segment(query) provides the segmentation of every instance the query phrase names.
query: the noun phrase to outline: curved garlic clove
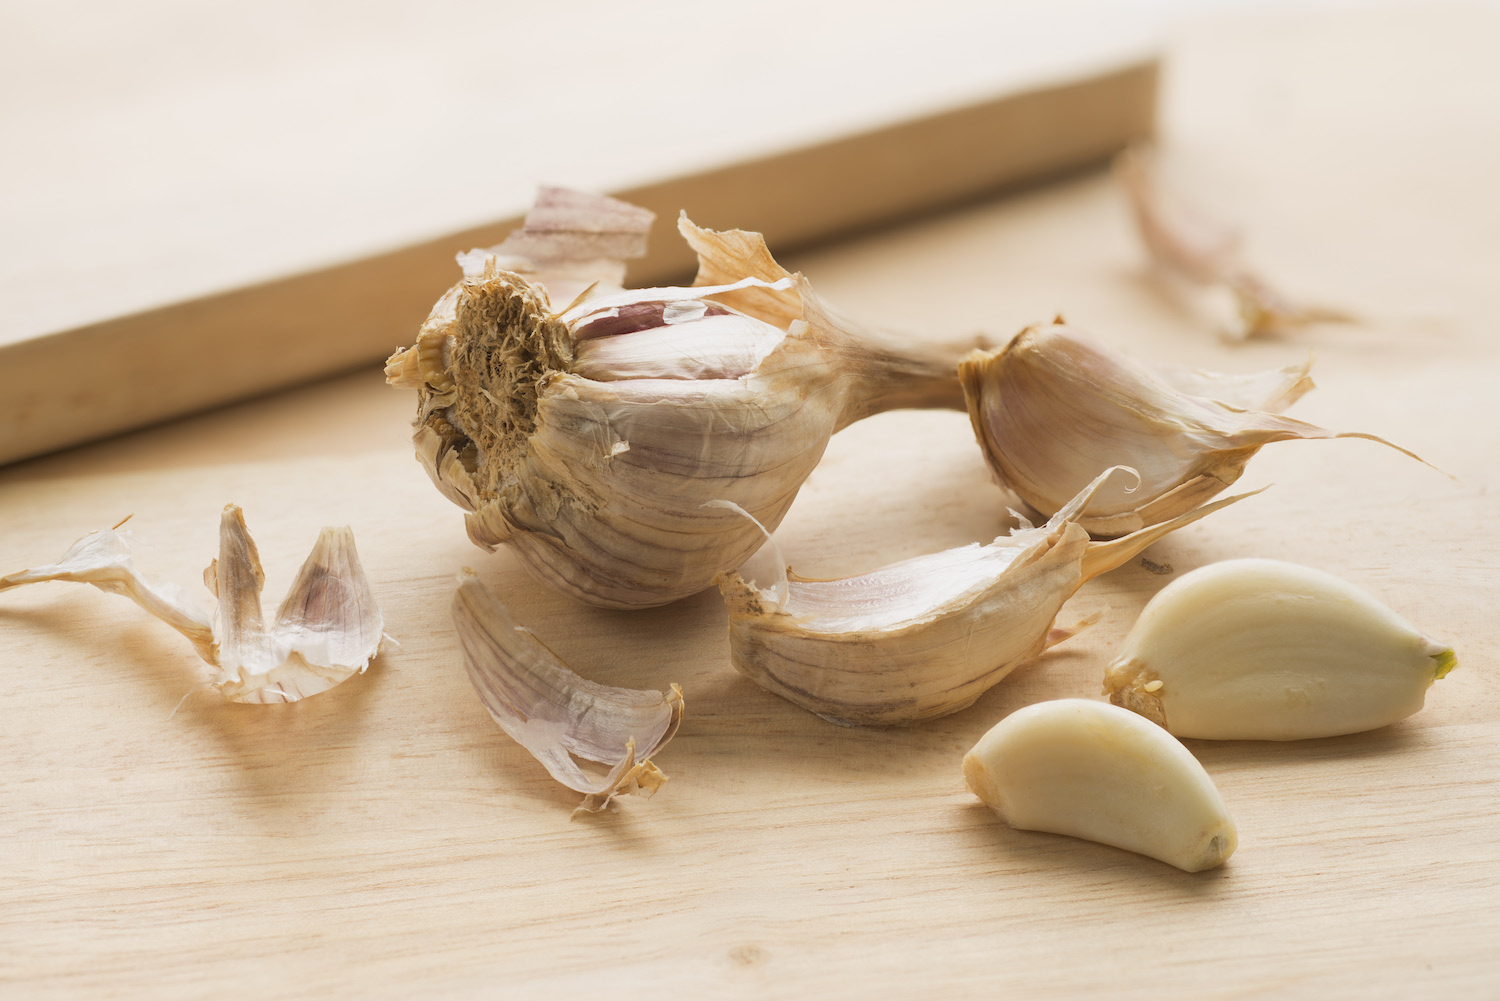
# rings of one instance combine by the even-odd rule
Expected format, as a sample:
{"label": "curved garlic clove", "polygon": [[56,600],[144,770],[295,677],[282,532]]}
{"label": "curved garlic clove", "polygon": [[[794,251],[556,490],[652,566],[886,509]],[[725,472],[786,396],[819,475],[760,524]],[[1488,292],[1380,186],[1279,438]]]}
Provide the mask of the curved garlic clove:
{"label": "curved garlic clove", "polygon": [[201,611],[173,584],[153,584],[137,572],[128,541],[118,528],[97,531],[79,540],[55,563],[0,578],[0,591],[23,584],[50,581],[86,582],[110,593],[122,594],[190,639],[203,661],[216,669],[210,682],[231,701],[249,703],[286,703],[328,690],[357,673],[363,673],[383,642],[383,621],[348,528],[324,528],[285,597],[270,628],[264,624],[260,599],[265,576],[240,507],[227,504],[220,520],[220,555],[207,566],[203,581],[219,602],[212,617]]}
{"label": "curved garlic clove", "polygon": [[1214,783],[1194,756],[1168,733],[1143,718],[1114,706],[1083,699],[1065,699],[1029,705],[1012,713],[987,732],[964,758],[963,769],[968,788],[1012,828],[1062,834],[1110,845],[1151,857],[1191,873],[1217,867],[1227,860],[1237,846],[1237,829]]}
{"label": "curved garlic clove", "polygon": [[732,664],[757,684],[830,721],[843,725],[907,725],[964,709],[1016,667],[1033,659],[1056,640],[1052,623],[1063,605],[1086,581],[1126,562],[1164,535],[1242,498],[1227,498],[1168,522],[1110,542],[1095,542],[1073,521],[1092,491],[1099,490],[1114,469],[1103,474],[1043,527],[1018,529],[983,546],[975,544],[908,560],[857,577],[823,581],[791,578],[781,591],[759,590],[731,571],[718,582],[729,609],[729,634]]}
{"label": "curved garlic clove", "polygon": [[[1238,408],[1216,400],[1186,394],[1149,369],[1059,322],[1025,329],[999,351],[972,353],[959,367],[973,428],[996,480],[1037,511],[1047,515],[1059,509],[1108,463],[1123,463],[1137,470],[1142,480],[1135,488],[1123,483],[1108,485],[1094,496],[1078,522],[1095,535],[1121,535],[1171,518],[1199,505],[1238,479],[1248,461],[1267,443],[1299,439],[1365,438],[1385,444],[1414,458],[1420,458],[1371,434],[1335,432],[1276,414]],[[1285,369],[1239,386],[1241,395],[1265,393],[1274,403],[1299,394],[1300,382]]]}
{"label": "curved garlic clove", "polygon": [[[586,796],[579,809],[595,813],[609,806],[615,795],[634,794],[650,797],[668,778],[649,760],[675,736],[685,709],[680,687],[672,683],[668,692],[628,689],[601,685],[575,674],[527,628],[516,623],[502,602],[468,570],[453,599],[452,612],[471,683],[487,711],[506,733],[536,758],[558,782]],[[604,774],[584,771],[577,759],[603,764]]]}
{"label": "curved garlic clove", "polygon": [[1285,740],[1342,735],[1388,725],[1421,710],[1426,690],[1457,664],[1452,648],[1426,637],[1373,597],[1333,575],[1299,565],[1264,559],[1242,559],[1215,563],[1188,573],[1158,593],[1147,605],[1105,677],[1105,692],[1114,703],[1144,715],[1180,737]]}
{"label": "curved garlic clove", "polygon": [[546,286],[501,267],[510,257],[488,256],[481,270],[467,254],[465,278],[438,302],[413,347],[390,358],[387,381],[419,390],[414,440],[418,457],[443,494],[465,509],[470,539],[487,550],[507,544],[534,576],[578,600],[617,609],[660,605],[703,590],[722,571],[741,564],[762,544],[757,529],[729,510],[703,506],[708,500],[731,500],[774,529],[835,431],[864,416],[895,407],[962,407],[962,390],[953,374],[968,345],[910,344],[836,320],[813,296],[807,282],[776,265],[758,234],[701,230],[683,218],[678,228],[700,256],[696,287],[623,290],[598,284],[558,311]]}
{"label": "curved garlic clove", "polygon": [[1139,234],[1154,263],[1171,277],[1199,287],[1218,287],[1233,295],[1237,315],[1227,323],[1223,332],[1232,339],[1288,332],[1315,323],[1353,323],[1354,317],[1343,311],[1296,302],[1279,292],[1246,265],[1241,256],[1241,235],[1199,208],[1180,198],[1170,197],[1161,185],[1154,153],[1144,147],[1134,147],[1116,159],[1115,172],[1127,194]]}

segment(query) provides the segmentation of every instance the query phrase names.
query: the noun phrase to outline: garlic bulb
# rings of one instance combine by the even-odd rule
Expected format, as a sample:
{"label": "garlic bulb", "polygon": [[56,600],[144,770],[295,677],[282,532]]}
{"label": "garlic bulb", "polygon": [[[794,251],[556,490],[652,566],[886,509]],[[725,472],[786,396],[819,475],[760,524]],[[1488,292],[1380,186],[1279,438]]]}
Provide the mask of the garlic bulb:
{"label": "garlic bulb", "polygon": [[1223,334],[1236,340],[1259,335],[1276,335],[1319,322],[1346,323],[1355,319],[1346,312],[1295,302],[1276,290],[1245,264],[1240,255],[1240,235],[1205,212],[1179,198],[1170,197],[1160,182],[1154,153],[1138,146],[1125,152],[1116,160],[1116,173],[1127,194],[1139,233],[1154,263],[1170,278],[1194,286],[1227,290],[1235,302],[1235,315],[1223,324]]}
{"label": "garlic bulb", "polygon": [[1070,634],[1052,626],[1063,604],[1087,581],[1124,563],[1166,534],[1242,498],[1228,498],[1112,542],[1093,542],[1074,519],[1117,469],[1100,475],[1041,528],[1024,526],[983,546],[974,544],[897,563],[864,575],[838,580],[789,579],[776,590],[758,590],[733,571],[719,580],[728,607],[731,658],[735,668],[765,688],[834,723],[845,725],[906,725],[963,710],[1015,668]]}
{"label": "garlic bulb", "polygon": [[[575,674],[529,630],[515,622],[501,601],[468,570],[453,599],[452,612],[470,679],[485,708],[506,733],[530,752],[559,783],[587,795],[578,810],[595,813],[608,807],[615,795],[634,794],[651,797],[668,779],[649,759],[675,736],[685,709],[680,687],[673,683],[668,692],[635,690],[599,685]],[[585,772],[577,758],[605,765],[605,774]]]}
{"label": "garlic bulb", "polygon": [[1174,737],[1140,717],[1110,705],[1083,699],[1065,699],[1029,705],[1012,713],[987,732],[964,758],[963,769],[967,787],[1012,828],[1061,834],[1102,843],[1152,857],[1191,873],[1222,865],[1237,848],[1237,830],[1217,788],[1200,763]]}
{"label": "garlic bulb", "polygon": [[[862,417],[897,407],[963,407],[956,363],[974,344],[926,345],[855,329],[823,309],[804,280],[777,266],[758,234],[701,230],[683,218],[678,229],[699,254],[698,287],[618,290],[605,278],[570,304],[550,297],[567,248],[518,259],[538,269],[526,275],[504,268],[519,263],[506,247],[534,228],[543,235],[584,227],[576,201],[564,226],[535,213],[497,252],[464,254],[466,277],[435,306],[414,347],[391,356],[387,381],[419,390],[414,441],[419,458],[443,494],[465,509],[469,538],[488,551],[505,543],[536,578],[579,600],[616,609],[660,605],[700,591],[720,572],[743,563],[761,544],[760,531],[729,510],[702,506],[710,499],[731,500],[774,529],[835,431]],[[619,202],[597,198],[603,216],[620,218]]]}
{"label": "garlic bulb", "polygon": [[0,578],[0,591],[23,584],[53,581],[89,583],[108,593],[122,594],[187,637],[205,663],[216,669],[211,681],[230,701],[250,703],[292,702],[324,691],[365,670],[383,640],[383,619],[361,565],[350,528],[324,528],[285,597],[270,629],[263,622],[260,598],[265,576],[240,507],[227,505],[221,518],[219,555],[204,571],[204,583],[219,601],[211,617],[189,601],[174,584],[153,584],[136,571],[130,546],[119,525],[81,538],[55,563]]}
{"label": "garlic bulb", "polygon": [[1264,394],[1266,406],[1287,405],[1309,387],[1305,368],[1295,367],[1256,377],[1223,377],[1178,371],[1163,376],[1109,349],[1059,321],[1025,329],[998,351],[972,353],[959,367],[973,427],[996,481],[1044,516],[1061,509],[1104,465],[1120,462],[1139,471],[1139,485],[1111,484],[1096,493],[1078,522],[1095,535],[1120,535],[1175,517],[1218,493],[1238,479],[1250,458],[1267,443],[1296,439],[1365,438],[1417,456],[1370,434],[1334,432],[1287,417],[1182,391],[1172,383],[1215,393],[1220,384],[1239,405]]}
{"label": "garlic bulb", "polygon": [[1393,723],[1422,709],[1426,690],[1457,664],[1453,649],[1424,635],[1371,596],[1335,576],[1303,566],[1266,559],[1238,559],[1203,566],[1173,582],[1150,600],[1105,677],[1105,692],[1115,704],[1136,711],[1181,737],[1286,740],[1355,733]]}

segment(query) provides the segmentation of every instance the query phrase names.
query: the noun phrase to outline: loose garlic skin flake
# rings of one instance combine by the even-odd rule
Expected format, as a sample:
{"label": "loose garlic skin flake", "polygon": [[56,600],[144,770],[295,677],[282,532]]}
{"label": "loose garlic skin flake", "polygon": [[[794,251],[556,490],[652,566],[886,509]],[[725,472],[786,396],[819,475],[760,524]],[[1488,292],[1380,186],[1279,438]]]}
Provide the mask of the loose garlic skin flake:
{"label": "loose garlic skin flake", "polygon": [[1065,699],[1034,704],[1016,711],[990,729],[964,758],[963,769],[968,788],[1012,828],[1068,835],[1144,854],[1191,873],[1220,866],[1237,847],[1237,831],[1220,794],[1201,764],[1180,742],[1145,718],[1111,705],[1083,699]]}
{"label": "loose garlic skin flake", "polygon": [[1370,595],[1331,574],[1299,565],[1265,559],[1239,559],[1212,564],[1189,573],[1162,590],[1147,605],[1105,677],[1104,688],[1111,701],[1151,719],[1177,736],[1213,739],[1295,740],[1357,733],[1391,724],[1422,709],[1426,690],[1457,664],[1452,648],[1427,637]]}

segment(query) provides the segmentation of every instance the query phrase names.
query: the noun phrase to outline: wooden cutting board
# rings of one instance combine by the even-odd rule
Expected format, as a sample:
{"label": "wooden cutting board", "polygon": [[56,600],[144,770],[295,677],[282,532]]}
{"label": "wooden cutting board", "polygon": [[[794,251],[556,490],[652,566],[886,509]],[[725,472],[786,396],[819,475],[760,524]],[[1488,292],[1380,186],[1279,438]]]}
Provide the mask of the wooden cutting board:
{"label": "wooden cutting board", "polygon": [[[1204,22],[1173,43],[1164,111],[1169,161],[1248,222],[1251,258],[1293,290],[1358,310],[1366,321],[1279,342],[1226,346],[1151,283],[1111,180],[1099,173],[857,238],[789,261],[846,313],[919,332],[1008,331],[1058,312],[1139,357],[1244,372],[1316,354],[1319,388],[1292,411],[1303,420],[1390,437],[1455,475],[1454,480],[1368,441],[1269,445],[1240,482],[1271,490],[1169,537],[1146,554],[1172,575],[1130,564],[1085,587],[1061,618],[1101,620],[956,715],[909,730],[838,729],[758,689],[730,668],[717,594],[635,614],[583,608],[533,585],[507,554],[485,555],[465,542],[459,512],[434,491],[404,444],[412,400],[370,370],[0,471],[0,570],[48,562],[79,535],[130,514],[144,571],[195,588],[225,502],[244,505],[275,600],[324,523],[350,523],[396,640],[365,676],[292,706],[235,706],[194,685],[197,661],[184,641],[121,599],[76,585],[43,585],[0,595],[0,668],[7,710],[0,737],[5,879],[0,880],[0,983],[11,998],[715,996],[1216,998],[1490,996],[1500,989],[1500,715],[1497,504],[1500,210],[1490,184],[1500,169],[1500,13],[1428,7],[1398,11],[1265,14]],[[1045,698],[1097,695],[1103,668],[1146,600],[1177,575],[1214,560],[1251,555],[1291,559],[1344,575],[1458,649],[1460,664],[1411,720],[1368,734],[1287,744],[1190,742],[1239,821],[1241,848],[1223,869],[1192,875],[1110,847],[1004,827],[962,787],[962,753],[1008,711]],[[688,717],[658,762],[672,779],[653,800],[625,800],[617,813],[569,820],[576,801],[491,723],[466,683],[446,611],[456,572],[472,565],[534,631],[583,674],[609,684],[684,687]],[[1000,533],[1008,520],[960,413],[889,413],[838,434],[777,535],[791,563],[812,577],[845,574]]]}
{"label": "wooden cutting board", "polygon": [[325,6],[273,0],[256,8],[179,9],[171,0],[144,0],[121,25],[111,4],[88,0],[79,8],[38,8],[17,24],[0,83],[31,100],[0,108],[0,132],[14,151],[0,167],[0,302],[0,464],[377,362],[409,335],[454,275],[454,253],[502,241],[543,183],[612,192],[658,213],[653,250],[631,272],[644,285],[687,278],[694,264],[673,229],[682,209],[706,226],[755,228],[788,249],[1100,162],[1152,130],[1158,64],[1150,21],[1103,6],[1079,29],[1070,14],[1036,2],[1003,7],[965,0],[931,11],[914,38],[874,8],[851,20],[834,4],[771,0],[755,12],[667,0],[646,11],[601,5],[573,12],[434,3],[417,12],[391,0],[365,3],[357,29]]}

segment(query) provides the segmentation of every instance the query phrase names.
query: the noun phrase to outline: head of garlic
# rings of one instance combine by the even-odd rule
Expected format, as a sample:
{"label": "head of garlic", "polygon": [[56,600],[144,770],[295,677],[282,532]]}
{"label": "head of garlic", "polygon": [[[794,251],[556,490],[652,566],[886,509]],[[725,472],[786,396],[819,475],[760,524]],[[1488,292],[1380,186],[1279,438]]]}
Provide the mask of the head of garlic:
{"label": "head of garlic", "polygon": [[1290,404],[1312,385],[1303,365],[1255,377],[1219,377],[1199,372],[1157,372],[1121,355],[1059,320],[1025,329],[998,351],[976,351],[960,364],[960,374],[974,431],[997,482],[1044,516],[1060,509],[1106,466],[1121,462],[1139,471],[1140,483],[1113,482],[1093,495],[1078,522],[1094,535],[1117,536],[1168,520],[1194,508],[1238,480],[1249,460],[1267,443],[1300,439],[1367,438],[1412,454],[1370,434],[1335,432],[1268,411]]}
{"label": "head of garlic", "polygon": [[1117,475],[1128,480],[1128,471],[1115,468],[1102,473],[1042,527],[1023,526],[985,545],[975,544],[907,560],[860,576],[835,580],[786,579],[776,589],[760,590],[732,571],[719,580],[728,607],[731,658],[735,668],[765,688],[830,721],[843,725],[908,725],[962,710],[1013,670],[1071,634],[1053,627],[1063,604],[1087,581],[1126,562],[1164,535],[1242,498],[1229,497],[1120,539],[1097,543],[1075,521],[1091,496]]}
{"label": "head of garlic", "polygon": [[[565,225],[533,212],[525,228],[538,230],[520,255],[501,248],[464,255],[465,277],[438,302],[413,347],[391,356],[387,381],[419,392],[414,441],[418,457],[444,495],[465,509],[469,538],[488,551],[506,544],[536,578],[577,599],[608,608],[649,607],[694,594],[750,556],[761,543],[759,530],[729,510],[703,506],[708,500],[730,500],[772,527],[779,523],[834,432],[863,416],[898,407],[962,407],[956,363],[974,344],[926,344],[857,329],[822,308],[805,280],[775,264],[758,233],[705,231],[682,219],[678,228],[700,256],[695,287],[623,290],[607,274],[572,302],[553,299],[562,272],[574,283],[586,266],[559,267],[577,247],[538,251],[534,245],[589,220],[574,202]],[[620,219],[619,202],[597,198],[600,217]],[[579,238],[592,260],[608,260],[596,244]]]}

